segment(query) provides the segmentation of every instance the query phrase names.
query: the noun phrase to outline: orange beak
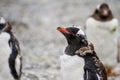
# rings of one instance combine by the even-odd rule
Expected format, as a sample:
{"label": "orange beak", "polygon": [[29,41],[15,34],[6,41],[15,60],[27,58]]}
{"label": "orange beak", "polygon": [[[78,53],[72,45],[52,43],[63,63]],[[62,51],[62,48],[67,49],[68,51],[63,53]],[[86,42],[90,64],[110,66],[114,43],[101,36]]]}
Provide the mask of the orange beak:
{"label": "orange beak", "polygon": [[56,29],[62,33],[69,34],[71,34],[69,31],[64,28],[60,27],[59,27]]}

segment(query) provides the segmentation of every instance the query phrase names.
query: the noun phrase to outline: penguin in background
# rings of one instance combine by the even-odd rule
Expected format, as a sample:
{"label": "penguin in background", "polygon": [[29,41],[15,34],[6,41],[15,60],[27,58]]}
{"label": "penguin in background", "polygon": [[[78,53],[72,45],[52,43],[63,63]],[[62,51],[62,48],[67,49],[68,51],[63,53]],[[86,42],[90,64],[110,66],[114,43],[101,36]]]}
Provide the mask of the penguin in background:
{"label": "penguin in background", "polygon": [[94,42],[95,50],[98,54],[99,58],[102,60],[103,64],[109,66],[107,67],[112,67],[116,65],[117,65],[118,62],[120,62],[120,53],[118,53],[119,47],[117,46],[118,44],[118,34],[119,36],[118,29],[118,21],[113,15],[111,10],[110,9],[109,5],[105,3],[103,3],[97,6],[97,7],[91,16],[89,17],[88,18],[86,21],[85,25],[86,29],[86,33],[88,40],[92,42],[93,44]]}
{"label": "penguin in background", "polygon": [[20,80],[21,75],[22,71],[21,73],[22,67],[22,58],[19,45],[18,41],[14,35],[11,30],[12,30],[12,27],[9,22],[5,21],[6,20],[2,17],[0,17],[0,80]]}
{"label": "penguin in background", "polygon": [[[89,46],[88,45],[88,43],[85,33],[83,32],[84,31],[76,27],[70,27],[66,28],[58,27],[57,30],[62,33],[65,37],[67,41],[68,44],[65,50],[65,54],[64,54],[60,56],[61,64],[61,77],[62,79],[60,80],[100,80],[99,75],[99,73],[97,76],[96,72],[97,74],[96,70],[97,71],[94,65],[95,65],[93,60],[91,61],[89,61],[89,58],[87,62],[89,62],[89,64],[86,64],[86,62],[83,57],[77,55],[79,55],[79,52],[78,50],[81,48]],[[90,67],[90,65],[94,66],[94,68],[90,69],[94,71],[90,73],[92,73],[93,74],[88,74],[88,72],[86,76],[86,72],[84,67],[88,67],[86,68]],[[104,80],[108,80],[106,79],[106,75],[104,76],[105,78]],[[76,52],[77,50],[78,52]],[[88,77],[89,75],[89,79]],[[100,70],[101,72],[101,69]]]}

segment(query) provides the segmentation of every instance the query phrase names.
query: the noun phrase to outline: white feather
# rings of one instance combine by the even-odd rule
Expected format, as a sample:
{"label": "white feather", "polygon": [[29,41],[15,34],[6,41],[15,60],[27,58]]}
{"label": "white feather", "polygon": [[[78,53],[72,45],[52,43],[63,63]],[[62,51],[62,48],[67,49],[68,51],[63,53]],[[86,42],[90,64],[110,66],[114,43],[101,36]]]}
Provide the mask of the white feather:
{"label": "white feather", "polygon": [[84,35],[86,34],[84,32],[81,28],[77,33],[77,34]]}
{"label": "white feather", "polygon": [[0,80],[14,80],[10,72],[9,65],[8,66],[8,61],[11,51],[11,49],[8,43],[9,39],[10,39],[10,35],[9,34],[5,32],[1,32],[0,35]]}
{"label": "white feather", "polygon": [[5,19],[2,17],[0,17],[0,25],[2,22],[2,24],[6,23]]}
{"label": "white feather", "polygon": [[21,66],[20,68],[21,62],[20,60],[21,56],[19,55],[17,55],[15,62],[15,68],[17,72],[18,75],[20,75],[20,70]]}
{"label": "white feather", "polygon": [[101,80],[100,76],[97,74],[96,74],[98,78],[98,80]]}
{"label": "white feather", "polygon": [[80,80],[84,80],[83,76],[84,72],[83,66],[84,68],[84,62],[83,58],[78,57],[77,55],[75,56],[70,56],[65,54],[61,56],[60,55],[61,63],[61,77],[62,79],[60,80],[77,80],[75,79]]}

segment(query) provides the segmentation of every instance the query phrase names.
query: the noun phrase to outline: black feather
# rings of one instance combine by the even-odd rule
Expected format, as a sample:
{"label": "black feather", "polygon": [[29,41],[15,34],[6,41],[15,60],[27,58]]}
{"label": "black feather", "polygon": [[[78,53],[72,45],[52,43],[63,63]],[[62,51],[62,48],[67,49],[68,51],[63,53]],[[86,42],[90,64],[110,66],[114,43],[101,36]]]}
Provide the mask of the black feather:
{"label": "black feather", "polygon": [[[12,53],[11,53],[8,61],[10,70],[12,75],[15,79],[19,79],[20,78],[20,74],[19,76],[15,68],[15,60],[18,54],[19,54],[19,50],[16,48],[16,44],[18,47],[17,43],[18,45],[18,41],[13,37],[15,36],[11,35],[11,39],[9,40],[9,44],[12,48]],[[21,67],[22,69],[22,64]],[[21,72],[21,69],[20,70]]]}

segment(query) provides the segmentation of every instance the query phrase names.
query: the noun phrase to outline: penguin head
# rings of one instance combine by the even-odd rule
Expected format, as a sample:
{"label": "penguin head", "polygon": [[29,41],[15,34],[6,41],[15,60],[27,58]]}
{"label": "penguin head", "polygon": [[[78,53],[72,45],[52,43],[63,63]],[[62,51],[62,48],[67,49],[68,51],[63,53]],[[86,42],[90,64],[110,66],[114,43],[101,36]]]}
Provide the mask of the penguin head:
{"label": "penguin head", "polygon": [[82,45],[87,45],[88,43],[87,42],[86,35],[83,30],[76,27],[70,27],[66,28],[58,27],[57,30],[63,34],[67,40],[67,41],[69,45],[73,44],[77,45],[81,44]]}
{"label": "penguin head", "polygon": [[10,32],[12,28],[9,22],[8,22],[2,17],[0,17],[0,32]]}
{"label": "penguin head", "polygon": [[94,16],[95,14],[97,18],[98,17],[101,19],[106,19],[112,17],[112,13],[108,5],[109,4],[103,3],[99,5],[98,5],[94,13]]}

